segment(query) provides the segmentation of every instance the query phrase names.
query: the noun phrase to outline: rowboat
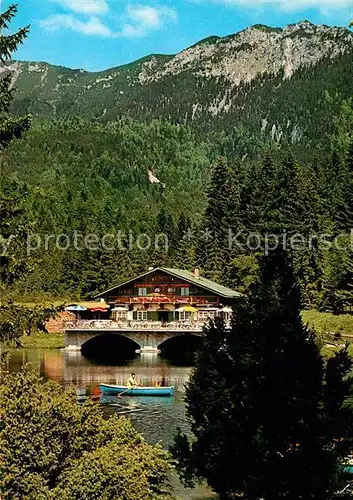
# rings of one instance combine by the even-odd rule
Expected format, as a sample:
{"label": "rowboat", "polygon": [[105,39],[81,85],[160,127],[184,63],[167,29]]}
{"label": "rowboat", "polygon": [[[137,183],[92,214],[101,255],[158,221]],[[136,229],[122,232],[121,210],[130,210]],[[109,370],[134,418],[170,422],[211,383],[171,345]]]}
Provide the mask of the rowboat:
{"label": "rowboat", "polygon": [[353,475],[353,466],[351,465],[346,465],[348,466],[344,467],[344,471],[349,474],[352,475]]}
{"label": "rowboat", "polygon": [[170,396],[174,394],[174,387],[170,386],[166,387],[153,387],[141,386],[130,388],[127,386],[122,386],[106,384],[100,384],[99,389],[105,394],[119,394],[133,396]]}

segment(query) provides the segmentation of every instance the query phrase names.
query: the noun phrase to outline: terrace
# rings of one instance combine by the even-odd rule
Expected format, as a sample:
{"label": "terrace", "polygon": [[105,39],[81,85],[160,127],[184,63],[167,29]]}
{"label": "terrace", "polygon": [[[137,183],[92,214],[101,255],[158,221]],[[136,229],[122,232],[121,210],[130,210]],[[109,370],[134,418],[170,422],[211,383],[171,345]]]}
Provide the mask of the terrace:
{"label": "terrace", "polygon": [[[207,321],[173,321],[169,322],[153,321],[125,321],[103,320],[78,320],[76,321],[70,321],[66,322],[65,329],[68,330],[79,330],[83,331],[92,330],[117,331],[117,330],[126,331],[180,331],[201,332]],[[230,327],[230,322],[228,321],[226,326]]]}

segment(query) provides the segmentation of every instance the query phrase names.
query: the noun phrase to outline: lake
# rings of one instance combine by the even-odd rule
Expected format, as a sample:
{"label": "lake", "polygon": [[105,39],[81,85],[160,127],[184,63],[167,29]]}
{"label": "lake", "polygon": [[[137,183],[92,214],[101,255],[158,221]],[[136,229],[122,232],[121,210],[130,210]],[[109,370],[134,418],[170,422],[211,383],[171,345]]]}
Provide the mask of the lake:
{"label": "lake", "polygon": [[[132,371],[136,374],[138,380],[144,385],[154,385],[159,382],[165,385],[174,385],[176,394],[172,397],[102,397],[99,403],[107,416],[116,413],[129,417],[138,431],[151,443],[160,443],[166,450],[173,441],[173,437],[178,426],[187,433],[189,429],[186,417],[184,400],[185,386],[191,371],[191,366],[177,366],[159,356],[152,354],[139,355],[123,364],[114,366],[94,363],[83,356],[80,352],[49,349],[20,349],[11,351],[10,369],[16,371],[20,369],[23,363],[30,361],[44,378],[55,380],[64,386],[72,385],[81,393],[94,391],[100,383],[126,385],[127,379]],[[173,476],[172,483],[178,499],[207,500],[215,497],[206,487],[198,487],[192,490],[183,488],[177,478]]]}

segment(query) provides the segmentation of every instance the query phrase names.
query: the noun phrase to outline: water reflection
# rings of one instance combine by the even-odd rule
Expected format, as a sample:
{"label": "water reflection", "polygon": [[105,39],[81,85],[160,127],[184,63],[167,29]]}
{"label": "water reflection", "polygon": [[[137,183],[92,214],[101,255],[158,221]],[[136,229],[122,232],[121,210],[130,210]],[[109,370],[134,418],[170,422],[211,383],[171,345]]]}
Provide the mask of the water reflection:
{"label": "water reflection", "polygon": [[160,443],[166,448],[172,444],[173,436],[178,426],[188,433],[188,426],[185,419],[183,398],[178,393],[173,397],[125,397],[119,398],[112,396],[102,396],[101,403],[105,408],[106,413],[111,414],[116,412],[120,414],[129,416],[135,426],[144,437],[151,443]]}
{"label": "water reflection", "polygon": [[140,346],[129,338],[111,333],[106,333],[103,335],[99,335],[88,340],[82,345],[81,349],[83,356],[98,364],[111,365],[120,365],[125,364],[136,356],[135,352]]}
{"label": "water reflection", "polygon": [[97,364],[87,359],[79,352],[63,352],[63,376],[62,381],[66,384],[73,383],[77,388],[88,387],[102,383],[121,385],[125,385],[129,376],[131,371],[135,372],[137,378],[142,385],[154,385],[159,382],[165,385],[173,385],[176,391],[183,392],[190,373],[190,367],[175,367],[159,356],[152,354],[139,355],[119,366]]}
{"label": "water reflection", "polygon": [[103,383],[121,385],[125,385],[130,374],[133,370],[141,384],[152,386],[157,384],[175,386],[175,395],[171,397],[114,397],[103,396],[98,398],[105,414],[119,413],[129,415],[137,429],[151,442],[161,442],[163,446],[167,447],[171,444],[173,434],[178,426],[186,430],[188,428],[185,417],[184,397],[185,385],[189,377],[191,368],[183,366],[174,366],[162,357],[152,354],[139,355],[119,366],[97,364],[89,360],[79,352],[73,352],[54,350],[15,350],[11,353],[10,370],[18,371],[25,362],[30,361],[35,369],[45,378],[55,380],[65,386],[74,385],[80,396],[80,400],[84,400],[85,394],[98,395],[98,384]]}

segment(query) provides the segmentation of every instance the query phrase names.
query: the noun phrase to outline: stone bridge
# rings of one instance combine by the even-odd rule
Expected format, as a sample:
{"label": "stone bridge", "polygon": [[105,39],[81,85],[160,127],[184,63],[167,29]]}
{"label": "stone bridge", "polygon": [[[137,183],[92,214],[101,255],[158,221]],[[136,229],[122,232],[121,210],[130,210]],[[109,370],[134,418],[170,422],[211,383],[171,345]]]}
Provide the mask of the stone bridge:
{"label": "stone bridge", "polygon": [[149,352],[154,353],[159,353],[161,344],[173,338],[188,335],[201,336],[202,328],[185,329],[185,330],[179,328],[174,330],[165,328],[155,329],[139,329],[134,328],[114,329],[93,329],[71,328],[65,330],[65,346],[66,350],[81,350],[82,346],[88,341],[96,337],[102,336],[109,334],[125,337],[133,341],[136,345],[136,352],[141,353]]}

